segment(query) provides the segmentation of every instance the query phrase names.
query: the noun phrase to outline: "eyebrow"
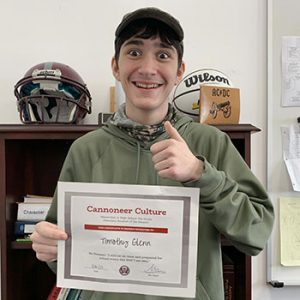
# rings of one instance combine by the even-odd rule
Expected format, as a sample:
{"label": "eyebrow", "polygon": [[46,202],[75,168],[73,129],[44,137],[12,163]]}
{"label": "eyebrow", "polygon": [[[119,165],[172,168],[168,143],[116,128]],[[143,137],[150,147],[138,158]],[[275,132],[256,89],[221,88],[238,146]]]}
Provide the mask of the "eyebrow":
{"label": "eyebrow", "polygon": [[[124,47],[132,45],[139,46],[143,46],[144,44],[143,39],[139,39],[138,38],[134,39],[130,39],[124,43]],[[159,48],[163,48],[172,50],[176,50],[175,49],[172,45],[166,44],[168,43],[158,42],[160,43],[155,43],[155,47]]]}

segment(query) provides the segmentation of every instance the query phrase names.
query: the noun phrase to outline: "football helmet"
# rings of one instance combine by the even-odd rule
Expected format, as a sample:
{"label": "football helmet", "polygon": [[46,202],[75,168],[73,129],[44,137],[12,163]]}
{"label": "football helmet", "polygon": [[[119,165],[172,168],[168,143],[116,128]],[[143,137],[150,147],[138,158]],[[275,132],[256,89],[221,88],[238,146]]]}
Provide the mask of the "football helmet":
{"label": "football helmet", "polygon": [[44,62],[36,65],[29,69],[21,80],[17,82],[14,89],[14,93],[17,99],[18,110],[20,114],[20,118],[23,123],[59,123],[63,124],[72,123],[78,124],[85,117],[87,113],[91,113],[91,97],[86,85],[80,75],[73,69],[69,66],[58,62]]}

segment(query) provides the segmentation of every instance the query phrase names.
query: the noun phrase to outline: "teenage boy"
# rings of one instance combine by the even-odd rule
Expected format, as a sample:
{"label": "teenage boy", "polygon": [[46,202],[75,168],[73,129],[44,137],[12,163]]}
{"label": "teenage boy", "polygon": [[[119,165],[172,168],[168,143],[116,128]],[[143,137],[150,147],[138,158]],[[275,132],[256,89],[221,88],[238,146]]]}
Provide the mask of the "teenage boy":
{"label": "teenage boy", "polygon": [[[61,172],[60,181],[136,184],[199,187],[201,194],[200,198],[198,251],[196,300],[224,300],[220,238],[222,234],[238,249],[248,255],[257,255],[264,247],[272,229],[274,215],[272,205],[265,190],[240,156],[227,135],[213,127],[193,122],[189,117],[178,114],[169,102],[168,97],[173,88],[182,78],[185,67],[182,60],[183,52],[183,31],[178,21],[167,13],[155,8],[147,8],[137,10],[126,15],[116,30],[115,43],[115,54],[112,60],[112,71],[115,78],[121,82],[126,96],[126,101],[113,116],[107,125],[76,140],[71,147]],[[67,234],[56,226],[57,217],[56,194],[46,221],[40,222],[31,237],[37,258],[48,263],[54,270],[57,254],[57,240],[67,240]],[[83,291],[82,295],[83,299],[129,300],[164,299],[164,297],[148,296],[138,294],[108,293]]]}

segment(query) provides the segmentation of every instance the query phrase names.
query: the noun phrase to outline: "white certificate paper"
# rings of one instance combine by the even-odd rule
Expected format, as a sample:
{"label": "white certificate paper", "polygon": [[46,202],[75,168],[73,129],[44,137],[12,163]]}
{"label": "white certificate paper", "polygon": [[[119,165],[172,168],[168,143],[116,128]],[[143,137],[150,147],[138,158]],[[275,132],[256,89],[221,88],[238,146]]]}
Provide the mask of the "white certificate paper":
{"label": "white certificate paper", "polygon": [[195,188],[157,186],[58,182],[58,226],[67,232],[69,239],[58,243],[58,263],[57,286],[108,292],[133,293],[177,297],[195,297],[196,289],[197,248],[198,226],[199,196],[200,190]]}

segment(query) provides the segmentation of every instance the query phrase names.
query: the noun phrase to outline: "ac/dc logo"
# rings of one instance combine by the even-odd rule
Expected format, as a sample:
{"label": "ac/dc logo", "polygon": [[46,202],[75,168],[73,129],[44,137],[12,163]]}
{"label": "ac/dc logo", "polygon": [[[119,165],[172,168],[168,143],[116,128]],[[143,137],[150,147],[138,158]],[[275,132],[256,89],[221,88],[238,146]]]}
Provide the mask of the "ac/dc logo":
{"label": "ac/dc logo", "polygon": [[130,272],[130,270],[128,266],[123,265],[123,267],[122,265],[119,269],[120,274],[123,276],[127,276]]}

